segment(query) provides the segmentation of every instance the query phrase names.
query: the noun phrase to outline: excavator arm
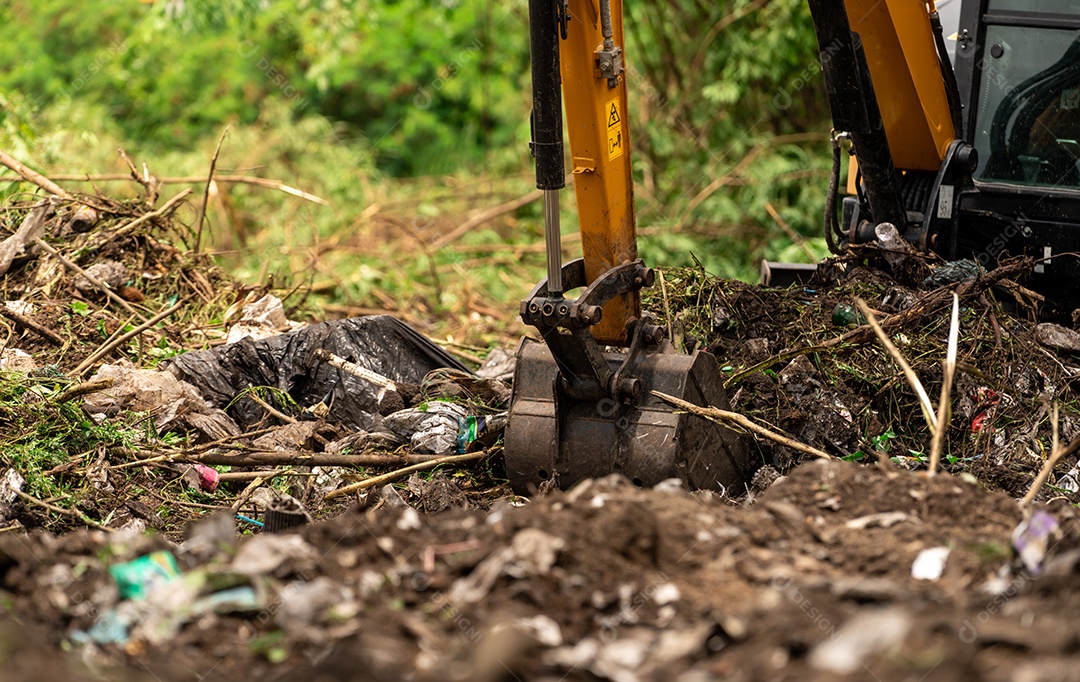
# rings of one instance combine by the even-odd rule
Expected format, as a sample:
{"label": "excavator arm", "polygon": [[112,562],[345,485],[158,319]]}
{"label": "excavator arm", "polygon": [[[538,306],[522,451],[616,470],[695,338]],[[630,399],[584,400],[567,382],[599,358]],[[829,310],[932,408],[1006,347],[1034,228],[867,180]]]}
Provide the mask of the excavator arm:
{"label": "excavator arm", "polygon": [[[518,351],[514,388],[505,440],[507,472],[514,489],[526,494],[546,482],[566,486],[584,478],[620,472],[639,485],[651,485],[668,478],[682,478],[690,487],[720,489],[740,483],[751,473],[745,444],[728,429],[689,414],[675,414],[655,393],[671,395],[701,405],[726,406],[718,361],[707,352],[679,355],[664,338],[664,330],[641,311],[639,290],[653,283],[654,273],[637,256],[621,0],[529,0],[533,100],[531,148],[536,161],[537,187],[544,191],[548,275],[520,304],[521,319],[538,329],[543,344],[525,339]],[[564,112],[570,147],[569,157],[581,234],[582,259],[561,263],[560,194],[565,185]],[[581,288],[576,299],[566,294]]]}

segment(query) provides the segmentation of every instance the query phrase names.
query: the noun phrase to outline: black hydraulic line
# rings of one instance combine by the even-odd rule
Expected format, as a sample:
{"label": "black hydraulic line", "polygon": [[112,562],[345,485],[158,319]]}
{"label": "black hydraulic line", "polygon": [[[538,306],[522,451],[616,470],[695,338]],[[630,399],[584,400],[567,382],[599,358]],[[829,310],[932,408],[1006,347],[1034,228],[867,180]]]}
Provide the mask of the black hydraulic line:
{"label": "black hydraulic line", "polygon": [[836,202],[838,197],[841,166],[841,145],[834,131],[831,136],[833,159],[832,171],[830,177],[826,201],[824,217],[825,223],[825,238],[830,252],[839,256],[841,252],[836,240],[836,235],[840,233]]}
{"label": "black hydraulic line", "polygon": [[530,41],[533,102],[532,115],[532,147],[536,165],[536,178],[537,188],[543,190],[557,190],[565,187],[562,116],[562,100],[560,70],[559,35],[559,19],[555,0],[529,0]]}
{"label": "black hydraulic line", "polygon": [[929,15],[934,36],[936,49],[940,68],[944,82],[954,129],[954,135],[958,138],[962,137],[962,100],[960,94],[955,72],[949,60],[948,54],[939,13],[936,10]]}
{"label": "black hydraulic line", "polygon": [[808,0],[816,32],[834,129],[850,133],[857,155],[873,222],[890,222],[902,230],[906,223],[906,214],[900,196],[898,173],[895,168],[866,60],[859,36],[851,31],[844,3],[833,0]]}
{"label": "black hydraulic line", "polygon": [[604,41],[603,45],[605,50],[611,50],[614,48],[613,35],[613,27],[610,0],[600,0],[600,12],[602,36]]}

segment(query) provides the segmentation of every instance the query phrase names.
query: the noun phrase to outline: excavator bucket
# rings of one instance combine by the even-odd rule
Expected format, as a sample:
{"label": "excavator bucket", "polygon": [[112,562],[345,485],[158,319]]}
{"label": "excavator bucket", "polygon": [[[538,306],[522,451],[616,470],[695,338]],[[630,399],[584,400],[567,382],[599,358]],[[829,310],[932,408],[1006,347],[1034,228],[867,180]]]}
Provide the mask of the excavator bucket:
{"label": "excavator bucket", "polygon": [[[752,473],[745,442],[730,430],[704,418],[675,411],[652,393],[656,390],[702,406],[728,407],[718,362],[711,354],[699,351],[689,355],[654,350],[640,353],[625,370],[640,381],[640,395],[626,402],[610,399],[584,400],[569,397],[563,387],[559,369],[547,345],[525,338],[518,349],[512,405],[505,435],[506,469],[515,493],[530,494],[546,480],[564,488],[582,479],[621,473],[640,486],[650,486],[668,478],[679,478],[692,488],[719,490],[740,488]],[[626,362],[627,354],[607,353],[602,355],[614,371]]]}

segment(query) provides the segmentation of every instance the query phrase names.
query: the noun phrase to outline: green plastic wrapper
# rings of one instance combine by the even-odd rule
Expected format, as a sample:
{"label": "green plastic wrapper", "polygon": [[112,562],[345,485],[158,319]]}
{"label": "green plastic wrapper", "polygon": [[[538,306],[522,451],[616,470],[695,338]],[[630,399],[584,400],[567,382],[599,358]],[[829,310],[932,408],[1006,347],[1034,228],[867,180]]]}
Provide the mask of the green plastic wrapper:
{"label": "green plastic wrapper", "polygon": [[181,573],[173,555],[169,551],[159,550],[125,563],[117,564],[109,567],[109,571],[117,585],[122,599],[137,599],[142,598],[159,586],[181,577]]}

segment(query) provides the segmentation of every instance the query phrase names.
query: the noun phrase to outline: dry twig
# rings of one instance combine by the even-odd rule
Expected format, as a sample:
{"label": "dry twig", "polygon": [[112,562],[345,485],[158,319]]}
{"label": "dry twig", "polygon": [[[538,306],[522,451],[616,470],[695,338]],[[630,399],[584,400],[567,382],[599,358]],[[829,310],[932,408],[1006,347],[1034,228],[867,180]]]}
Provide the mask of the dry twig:
{"label": "dry twig", "polygon": [[114,349],[152,327],[168,317],[185,305],[191,296],[185,297],[169,308],[125,334],[107,342],[87,358],[77,367],[66,374],[71,377],[76,377],[80,375],[96,362]]}
{"label": "dry twig", "polygon": [[453,464],[481,460],[489,455],[488,450],[471,453],[441,457],[407,467],[385,474],[367,479],[332,491],[326,495],[324,499],[329,500],[341,496],[361,491],[379,485],[395,481],[413,472],[426,470],[444,464]]}
{"label": "dry twig", "polygon": [[759,436],[766,438],[780,444],[821,459],[835,459],[830,454],[760,426],[745,416],[737,413],[713,407],[701,407],[689,402],[658,391],[650,392],[667,403],[692,414],[729,426],[734,425]]}
{"label": "dry twig", "polygon": [[92,285],[101,291],[112,301],[128,312],[145,322],[147,318],[136,310],[125,300],[115,293],[109,285],[93,276],[64,256],[56,249],[40,238],[36,238],[34,242],[37,246],[56,258],[64,265],[87,280]]}
{"label": "dry twig", "polygon": [[62,347],[65,342],[61,337],[50,329],[39,324],[33,320],[13,311],[6,305],[0,305],[0,315],[9,319],[17,325],[25,328],[37,334],[55,346]]}
{"label": "dry twig", "polygon": [[905,377],[918,397],[921,410],[932,434],[937,430],[937,422],[934,409],[927,392],[920,380],[909,364],[881,327],[873,313],[862,299],[856,297],[854,301],[881,344],[901,368]]}
{"label": "dry twig", "polygon": [[934,477],[938,467],[945,435],[948,429],[948,424],[950,416],[950,397],[953,380],[955,374],[958,343],[959,325],[959,297],[953,292],[953,301],[947,350],[947,354],[944,364],[944,375],[937,415],[937,429],[933,431],[929,464],[928,477]]}
{"label": "dry twig", "polygon": [[197,223],[196,238],[193,250],[195,254],[199,254],[205,217],[209,199],[209,195],[214,181],[214,173],[219,155],[223,142],[229,131],[229,126],[226,126],[219,138],[212,157],[206,182],[201,206]]}

